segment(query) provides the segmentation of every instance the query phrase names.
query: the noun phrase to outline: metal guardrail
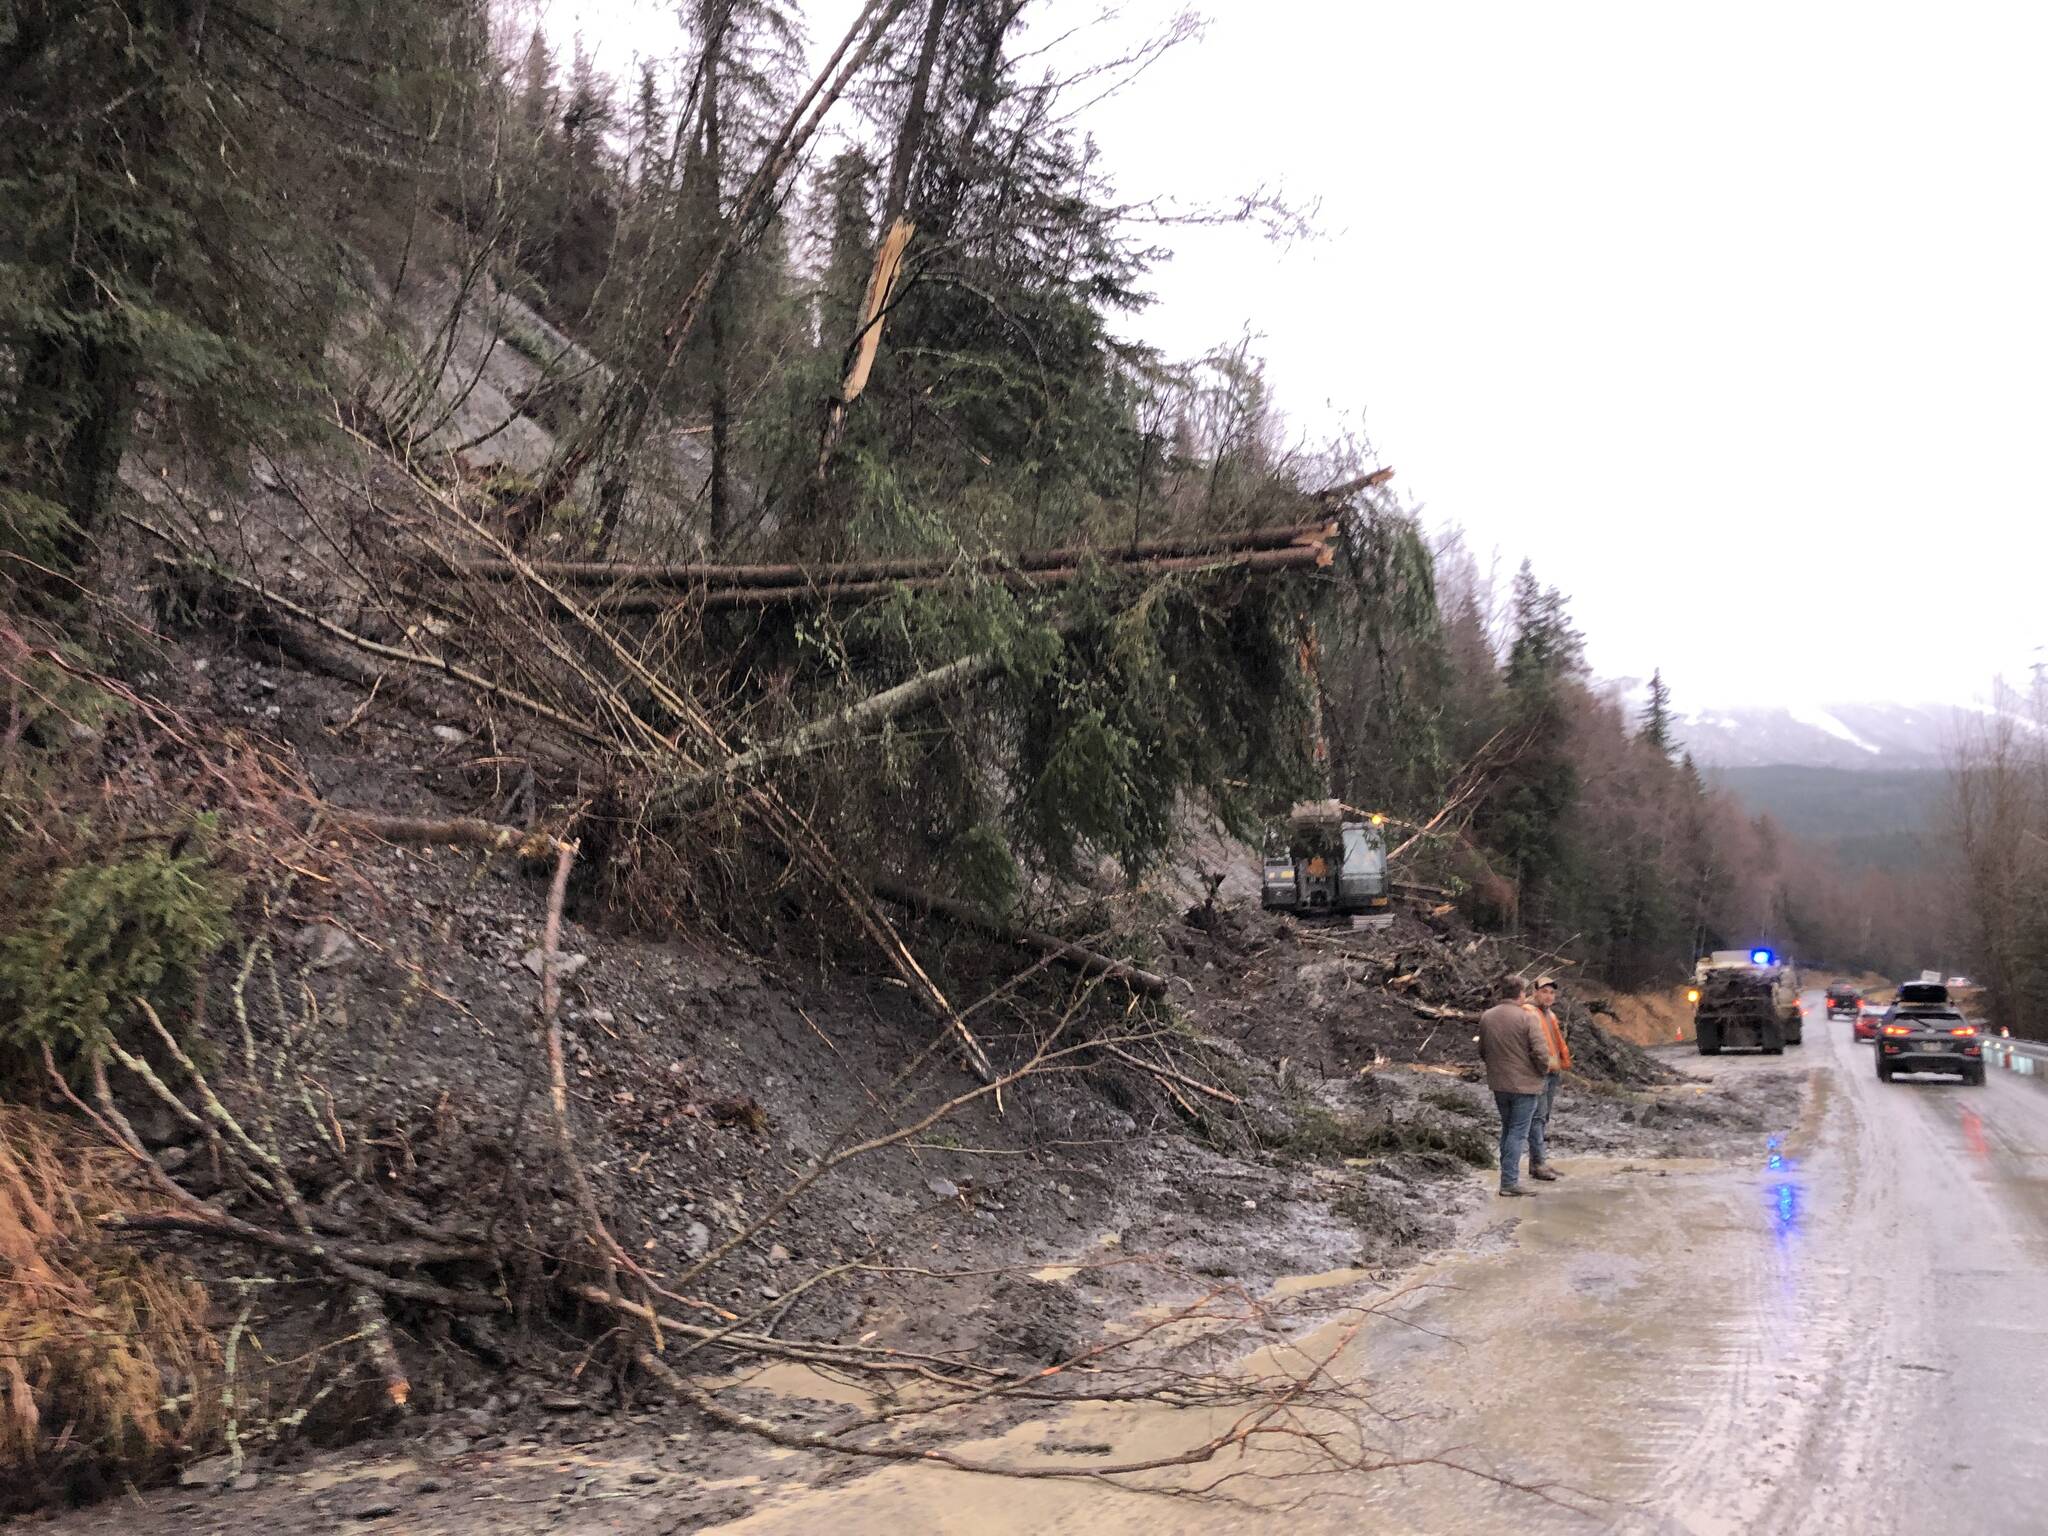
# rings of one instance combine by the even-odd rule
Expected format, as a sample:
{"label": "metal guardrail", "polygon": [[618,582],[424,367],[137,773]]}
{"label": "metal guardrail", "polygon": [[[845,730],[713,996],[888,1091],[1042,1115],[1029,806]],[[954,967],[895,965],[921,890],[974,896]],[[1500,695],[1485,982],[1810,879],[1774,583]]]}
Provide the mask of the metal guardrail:
{"label": "metal guardrail", "polygon": [[2048,1076],[2048,1044],[2031,1041],[1999,1037],[1988,1037],[1983,1042],[1983,1053],[1986,1060],[2021,1075],[2037,1075]]}

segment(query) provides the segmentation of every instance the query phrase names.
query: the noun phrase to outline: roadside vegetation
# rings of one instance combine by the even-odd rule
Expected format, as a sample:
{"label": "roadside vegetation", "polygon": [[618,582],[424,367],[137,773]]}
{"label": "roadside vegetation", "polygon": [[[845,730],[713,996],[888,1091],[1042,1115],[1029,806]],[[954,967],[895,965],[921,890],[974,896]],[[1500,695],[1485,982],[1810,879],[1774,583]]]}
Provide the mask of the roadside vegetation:
{"label": "roadside vegetation", "polygon": [[1959,866],[1957,919],[1949,929],[1968,975],[1985,988],[1994,1021],[2020,1035],[2042,1039],[2041,1019],[2048,1016],[2048,683],[2039,671],[2025,692],[2000,687],[1999,712],[1984,718],[1955,745],[1945,829]]}

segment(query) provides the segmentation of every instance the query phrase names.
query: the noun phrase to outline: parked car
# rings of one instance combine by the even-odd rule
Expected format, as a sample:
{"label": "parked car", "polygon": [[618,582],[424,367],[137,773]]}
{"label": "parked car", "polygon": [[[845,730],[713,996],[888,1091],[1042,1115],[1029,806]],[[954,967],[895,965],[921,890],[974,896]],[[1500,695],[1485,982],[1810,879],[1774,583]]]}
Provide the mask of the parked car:
{"label": "parked car", "polygon": [[1878,1039],[1881,1026],[1888,1009],[1887,1005],[1872,1001],[1865,1001],[1860,1004],[1853,1022],[1853,1038],[1859,1042],[1873,1042]]}
{"label": "parked car", "polygon": [[1834,983],[1828,987],[1825,1002],[1827,1018],[1831,1021],[1854,1020],[1862,1003],[1860,989],[1849,983]]}
{"label": "parked car", "polygon": [[1879,1080],[1890,1083],[1897,1073],[1932,1072],[1959,1074],[1968,1085],[1983,1086],[1986,1073],[1978,1030],[1959,1013],[1929,1009],[1908,1009],[1896,1012],[1880,1026],[1876,1070]]}

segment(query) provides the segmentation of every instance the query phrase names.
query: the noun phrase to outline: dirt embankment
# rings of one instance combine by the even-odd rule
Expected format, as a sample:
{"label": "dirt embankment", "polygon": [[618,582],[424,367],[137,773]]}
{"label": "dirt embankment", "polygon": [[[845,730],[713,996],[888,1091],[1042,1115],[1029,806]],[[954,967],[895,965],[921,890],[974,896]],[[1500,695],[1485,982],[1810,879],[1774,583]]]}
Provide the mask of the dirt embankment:
{"label": "dirt embankment", "polygon": [[[583,1162],[617,1241],[654,1276],[691,1275],[683,1304],[758,1343],[695,1344],[687,1369],[729,1401],[800,1424],[825,1410],[748,1394],[761,1363],[833,1351],[832,1377],[871,1388],[890,1351],[1021,1384],[1090,1350],[1133,1317],[1223,1293],[1248,1299],[1207,1346],[1218,1359],[1279,1325],[1257,1301],[1281,1277],[1357,1267],[1386,1276],[1448,1238],[1459,1210],[1486,1196],[1494,1114],[1476,1062],[1476,1016],[1512,954],[1451,922],[1404,913],[1384,932],[1302,925],[1239,903],[1207,916],[1162,910],[1127,935],[1170,980],[1174,1016],[1109,1053],[920,1120],[978,1084],[880,964],[814,921],[659,938],[618,930],[592,898],[564,924],[561,1016],[568,1092]],[[394,1290],[388,1316],[413,1391],[408,1419],[393,1421],[340,1300],[313,1266],[188,1236],[158,1241],[209,1281],[240,1346],[233,1359],[238,1460],[204,1460],[152,1507],[177,1530],[187,1516],[250,1524],[423,1507],[441,1481],[486,1470],[559,1483],[581,1443],[659,1433],[647,1467],[683,1528],[739,1510],[777,1477],[829,1478],[845,1463],[829,1451],[788,1460],[761,1437],[707,1423],[604,1353],[617,1322],[573,1304],[545,1211],[567,1199],[536,1105],[545,1091],[533,1022],[545,883],[507,855],[340,839],[350,879],[301,879],[269,914],[282,984],[241,1040],[225,1007],[204,1024],[222,1096],[245,1112],[261,1083],[233,1069],[253,1046],[303,1091],[283,1107],[277,1144],[322,1228],[397,1244],[421,1224],[518,1259],[445,1263],[433,1281],[511,1302],[495,1313],[451,1318]],[[194,643],[168,656],[179,708],[203,730],[260,735],[326,803],[426,815],[489,809],[489,745],[263,652]],[[1581,1076],[1554,1137],[1559,1155],[1682,1152],[1747,1111],[1711,1092],[1659,1088],[1668,1073],[1567,1005]],[[906,933],[999,1062],[1022,1060],[1054,1029],[1128,1029],[1129,998],[1093,992],[980,938],[933,924]],[[129,1106],[150,1151],[211,1209],[265,1225],[279,1218],[189,1122],[142,1098]],[[416,1452],[403,1496],[282,1474],[321,1444],[363,1439]],[[812,1186],[807,1172],[862,1137],[880,1144]],[[581,1498],[551,1487],[537,1496],[560,1513]],[[937,1443],[976,1424],[928,1426]]]}
{"label": "dirt embankment", "polygon": [[1693,1008],[1683,986],[1654,991],[1625,993],[1590,987],[1588,1001],[1596,1004],[1603,1027],[1621,1038],[1648,1049],[1692,1039],[1693,1035]]}

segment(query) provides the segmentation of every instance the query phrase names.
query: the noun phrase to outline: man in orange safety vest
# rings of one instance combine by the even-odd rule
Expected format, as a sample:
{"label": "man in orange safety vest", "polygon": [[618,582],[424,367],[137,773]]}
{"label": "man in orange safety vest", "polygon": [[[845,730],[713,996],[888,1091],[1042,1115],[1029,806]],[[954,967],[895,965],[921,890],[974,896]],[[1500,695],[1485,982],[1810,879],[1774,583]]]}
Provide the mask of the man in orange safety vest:
{"label": "man in orange safety vest", "polygon": [[1541,1023],[1553,1063],[1532,1115],[1528,1136],[1531,1178],[1542,1181],[1554,1181],[1562,1177],[1550,1164],[1547,1146],[1547,1130],[1563,1073],[1572,1067],[1572,1059],[1564,1030],[1555,1011],[1558,984],[1551,976],[1539,976],[1531,1006]]}

